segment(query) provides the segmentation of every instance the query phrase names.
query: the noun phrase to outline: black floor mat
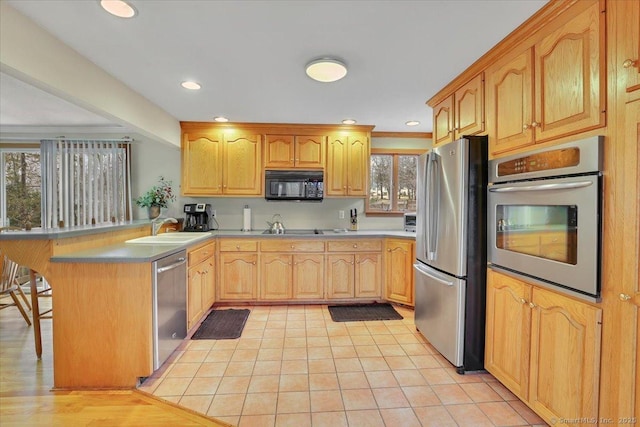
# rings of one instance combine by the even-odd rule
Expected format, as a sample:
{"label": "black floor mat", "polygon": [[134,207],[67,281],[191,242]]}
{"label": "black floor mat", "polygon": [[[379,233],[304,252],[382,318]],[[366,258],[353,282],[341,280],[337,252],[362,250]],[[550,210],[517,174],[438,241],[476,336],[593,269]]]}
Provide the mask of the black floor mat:
{"label": "black floor mat", "polygon": [[248,317],[250,313],[250,309],[228,309],[226,310],[213,310],[202,323],[198,329],[190,339],[234,339],[240,337]]}
{"label": "black floor mat", "polygon": [[399,320],[404,318],[388,303],[379,304],[367,304],[345,305],[329,306],[328,308],[333,321],[336,322],[363,321],[378,320]]}

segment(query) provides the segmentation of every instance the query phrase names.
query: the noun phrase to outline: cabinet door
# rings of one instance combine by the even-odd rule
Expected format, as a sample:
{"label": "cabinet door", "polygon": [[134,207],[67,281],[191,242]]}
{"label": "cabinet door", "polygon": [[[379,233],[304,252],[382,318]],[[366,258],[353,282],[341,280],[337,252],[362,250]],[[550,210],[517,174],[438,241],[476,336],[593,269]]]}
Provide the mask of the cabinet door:
{"label": "cabinet door", "polygon": [[327,299],[354,298],[354,255],[346,254],[332,254],[327,256],[326,268]]}
{"label": "cabinet door", "polygon": [[215,301],[215,287],[216,283],[215,276],[215,257],[211,257],[202,264],[203,271],[202,290],[202,309],[204,313],[211,308]]}
{"label": "cabinet door", "polygon": [[516,395],[523,400],[527,400],[528,396],[530,357],[530,336],[531,310],[528,304],[531,300],[531,286],[516,279],[488,270],[487,283],[485,361],[485,368]]}
{"label": "cabinet door", "polygon": [[433,145],[444,144],[453,141],[454,133],[453,134],[454,121],[453,96],[449,96],[444,100],[437,104],[433,109]]}
{"label": "cabinet door", "polygon": [[222,193],[222,138],[220,133],[210,132],[212,133],[186,133],[183,135],[182,148],[182,194],[187,195],[213,195]]}
{"label": "cabinet door", "polygon": [[290,168],[294,167],[295,161],[295,151],[294,136],[290,135],[266,135],[265,142],[265,167],[286,168]]}
{"label": "cabinet door", "polygon": [[354,273],[355,289],[355,298],[372,298],[379,299],[382,295],[382,262],[380,253],[355,254],[355,269]]}
{"label": "cabinet door", "polygon": [[220,300],[251,300],[256,298],[257,282],[257,254],[253,253],[221,253],[220,256]]}
{"label": "cabinet door", "polygon": [[533,116],[533,82],[532,78],[533,66],[533,53],[530,48],[503,62],[489,68],[486,72],[487,117],[489,126],[489,141],[491,154],[496,154],[533,144],[534,136],[532,128]]}
{"label": "cabinet door", "polygon": [[199,265],[192,267],[188,269],[187,307],[187,328],[189,329],[199,321],[203,314],[202,305],[202,290],[203,274]]}
{"label": "cabinet door", "polygon": [[454,94],[454,125],[455,139],[459,139],[464,135],[475,135],[484,132],[485,128],[484,107],[484,85],[483,74],[481,73],[459,89]]}
{"label": "cabinet door", "polygon": [[640,99],[640,3],[636,0],[617,1],[612,7],[617,8],[618,12],[616,29],[615,40],[615,48],[617,51],[617,60],[615,65],[618,72],[618,80],[623,86],[627,95],[625,101]]}
{"label": "cabinet door", "polygon": [[390,240],[386,242],[386,249],[385,253],[386,259],[385,265],[386,277],[386,299],[404,304],[413,305],[414,284],[413,275],[414,242],[403,240]]}
{"label": "cabinet door", "polygon": [[297,254],[293,256],[293,299],[320,299],[324,298],[324,254]]}
{"label": "cabinet door", "polygon": [[531,370],[529,400],[531,407],[546,421],[550,423],[554,420],[581,417],[597,419],[598,415],[600,359],[601,321],[602,310],[587,304],[536,287],[533,291],[533,299],[531,337]]}
{"label": "cabinet door", "polygon": [[264,300],[284,300],[292,297],[292,255],[284,254],[262,254],[260,263],[261,269],[261,277],[260,298]]}
{"label": "cabinet door", "polygon": [[342,196],[347,194],[347,149],[348,149],[346,136],[331,136],[327,145],[327,167],[324,179],[324,186],[325,194],[331,196]]}
{"label": "cabinet door", "polygon": [[350,134],[348,138],[347,174],[347,194],[350,196],[365,196],[367,191],[366,187],[367,183],[369,153],[369,142],[367,136],[363,134]]}
{"label": "cabinet door", "polygon": [[232,133],[225,136],[223,159],[223,193],[229,195],[259,195],[263,193],[262,184],[262,144],[261,135],[236,135]]}
{"label": "cabinet door", "polygon": [[535,129],[535,141],[540,142],[564,135],[568,135],[603,126],[605,122],[605,63],[604,31],[605,14],[600,13],[600,4],[594,1],[593,5],[545,37],[535,45],[535,120],[538,125]]}
{"label": "cabinet door", "polygon": [[325,143],[326,137],[323,135],[299,135],[295,137],[295,166],[299,168],[324,168],[324,161]]}

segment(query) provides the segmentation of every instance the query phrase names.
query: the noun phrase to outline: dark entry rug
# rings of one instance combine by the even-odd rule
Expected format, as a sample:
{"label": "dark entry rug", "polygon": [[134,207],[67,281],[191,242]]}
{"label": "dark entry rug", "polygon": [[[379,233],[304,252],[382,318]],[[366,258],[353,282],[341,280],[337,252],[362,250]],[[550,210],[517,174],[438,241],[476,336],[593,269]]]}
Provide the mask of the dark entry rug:
{"label": "dark entry rug", "polygon": [[399,320],[404,318],[389,304],[385,303],[380,304],[374,303],[376,304],[364,304],[328,306],[331,317],[334,322],[364,321],[379,320]]}
{"label": "dark entry rug", "polygon": [[198,329],[190,339],[234,339],[240,337],[248,317],[250,313],[250,309],[228,309],[226,310],[213,310],[202,323]]}

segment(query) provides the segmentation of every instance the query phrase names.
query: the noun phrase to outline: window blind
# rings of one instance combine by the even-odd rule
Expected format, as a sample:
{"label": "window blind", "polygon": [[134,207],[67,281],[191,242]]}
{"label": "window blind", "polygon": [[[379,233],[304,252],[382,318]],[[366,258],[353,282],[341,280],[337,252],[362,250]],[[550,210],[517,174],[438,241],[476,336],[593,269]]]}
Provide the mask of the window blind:
{"label": "window blind", "polygon": [[132,215],[130,181],[130,141],[115,140],[41,140],[42,196],[42,222],[44,228],[63,227],[120,222],[130,219]]}

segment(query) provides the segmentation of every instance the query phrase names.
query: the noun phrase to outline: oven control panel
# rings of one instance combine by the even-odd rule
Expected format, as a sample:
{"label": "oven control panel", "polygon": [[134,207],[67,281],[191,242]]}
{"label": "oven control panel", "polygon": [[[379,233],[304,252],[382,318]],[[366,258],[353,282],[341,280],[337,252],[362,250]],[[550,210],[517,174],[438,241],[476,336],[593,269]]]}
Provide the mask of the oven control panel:
{"label": "oven control panel", "polygon": [[571,147],[573,148],[553,150],[540,153],[532,154],[502,162],[498,164],[498,176],[516,175],[525,173],[564,168],[569,167],[578,166],[580,159],[580,150],[576,147]]}

